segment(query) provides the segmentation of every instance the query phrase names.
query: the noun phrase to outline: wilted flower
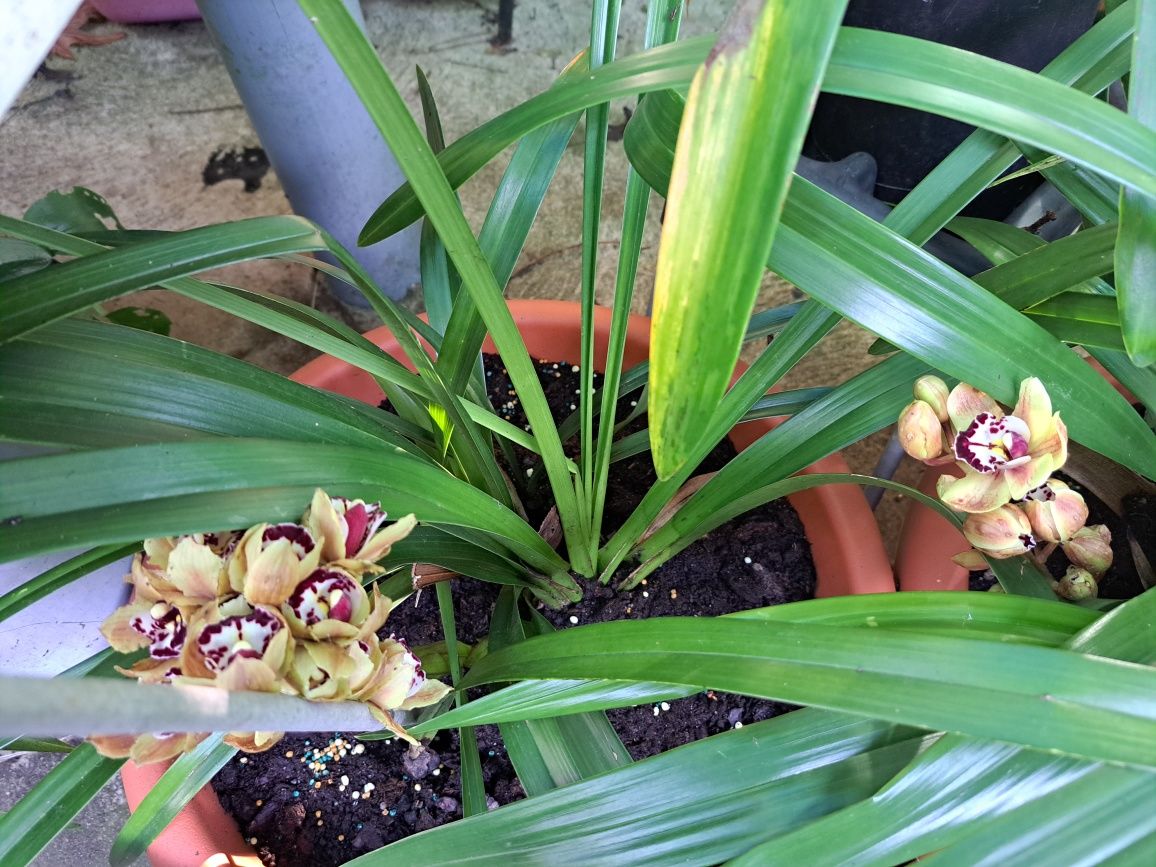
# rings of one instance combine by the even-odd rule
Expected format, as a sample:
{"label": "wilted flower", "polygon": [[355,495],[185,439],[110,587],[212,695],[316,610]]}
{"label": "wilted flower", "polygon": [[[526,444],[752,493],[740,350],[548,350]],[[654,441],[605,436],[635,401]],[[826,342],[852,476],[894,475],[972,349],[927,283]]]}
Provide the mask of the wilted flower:
{"label": "wilted flower", "polygon": [[1098,585],[1093,575],[1087,570],[1071,564],[1062,579],[1053,583],[1053,588],[1057,594],[1068,600],[1076,601],[1096,597],[1098,593]]}
{"label": "wilted flower", "polygon": [[322,541],[322,555],[325,562],[338,565],[357,576],[375,568],[373,564],[389,553],[392,545],[409,535],[416,523],[415,516],[409,515],[382,529],[388,516],[379,503],[367,504],[363,500],[328,496],[318,488],[314,495],[310,506],[302,521]]}
{"label": "wilted flower", "polygon": [[963,478],[941,477],[938,486],[939,498],[952,508],[969,513],[987,512],[1013,500],[1020,500],[1031,490],[1038,487],[1065,462],[1067,453],[1067,433],[1058,413],[1053,414],[1050,399],[1040,379],[1030,378],[1022,382],[1018,401],[1012,413],[1006,416],[989,396],[966,384],[957,385],[947,400],[953,428],[957,431],[953,444],[953,453],[965,470]]}
{"label": "wilted flower", "polygon": [[1037,538],[1050,543],[1065,542],[1083,527],[1088,517],[1088,508],[1082,496],[1059,479],[1051,479],[1043,485],[1028,492],[1022,505]]}
{"label": "wilted flower", "polygon": [[1063,551],[1072,563],[1089,571],[1094,575],[1102,575],[1113,563],[1113,554],[1111,546],[1111,531],[1104,525],[1093,525],[1084,527],[1073,534],[1071,538],[1062,544]]}
{"label": "wilted flower", "polygon": [[921,400],[914,400],[904,409],[898,421],[898,436],[900,444],[907,454],[921,461],[929,461],[939,457],[945,452],[945,443],[943,427],[934,410],[929,404]]}
{"label": "wilted flower", "polygon": [[1033,550],[1038,544],[1032,533],[1032,527],[1026,515],[1014,505],[1005,505],[987,512],[968,515],[963,524],[962,531],[967,541],[986,555],[999,559],[1004,559],[1025,554]]}

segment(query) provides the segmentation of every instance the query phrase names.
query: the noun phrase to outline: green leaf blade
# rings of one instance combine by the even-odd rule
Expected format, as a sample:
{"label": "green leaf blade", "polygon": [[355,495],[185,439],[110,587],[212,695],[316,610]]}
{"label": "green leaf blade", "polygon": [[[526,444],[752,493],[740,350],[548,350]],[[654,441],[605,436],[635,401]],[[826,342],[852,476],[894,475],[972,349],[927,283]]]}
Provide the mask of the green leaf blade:
{"label": "green leaf blade", "polygon": [[[1142,193],[1134,189],[1122,189],[1120,201],[1120,238],[1116,250],[1115,273],[1119,298],[1123,339],[1129,356],[1136,365],[1143,367],[1156,363],[1156,195]],[[1137,9],[1132,68],[1128,98],[1130,115],[1150,129],[1156,130],[1156,72],[1152,60],[1156,52],[1156,2],[1141,0]]]}
{"label": "green leaf blade", "polygon": [[[740,4],[691,88],[677,147],[656,273],[651,348],[650,409],[652,452],[660,480],[671,477],[686,461],[705,433],[706,420],[725,392],[735,365],[809,117],[846,3],[838,0],[801,5],[771,0],[758,14],[758,3]],[[776,116],[776,136],[764,147],[766,116]],[[713,293],[712,304],[700,303],[706,293]]]}

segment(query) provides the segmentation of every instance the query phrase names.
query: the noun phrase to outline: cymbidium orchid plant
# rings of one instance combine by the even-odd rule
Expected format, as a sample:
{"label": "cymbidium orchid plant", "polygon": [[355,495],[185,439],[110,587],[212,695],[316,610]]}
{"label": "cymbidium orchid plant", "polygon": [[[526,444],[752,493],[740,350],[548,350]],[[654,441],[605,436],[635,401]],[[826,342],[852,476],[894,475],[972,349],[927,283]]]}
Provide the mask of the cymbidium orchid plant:
{"label": "cymbidium orchid plant", "polygon": [[1063,578],[1052,583],[1053,589],[1066,599],[1079,600],[1097,596],[1097,580],[1112,565],[1111,534],[1106,525],[1085,526],[1089,510],[1082,495],[1051,474],[1062,469],[1068,454],[1068,432],[1040,379],[1034,377],[1022,381],[1016,406],[1007,413],[987,394],[963,382],[948,391],[945,381],[930,374],[915,381],[915,398],[900,415],[896,434],[907,454],[933,467],[955,464],[957,474],[942,474],[937,481],[937,496],[948,508],[965,513],[962,534],[975,549],[952,558],[972,570],[987,568],[986,558],[1003,559],[1031,555],[1042,564],[1059,545],[1073,562]]}
{"label": "cymbidium orchid plant", "polygon": [[[446,145],[430,83],[418,76],[426,132],[341,0],[299,0],[409,178],[368,220],[359,242],[370,246],[422,218],[424,320],[393,303],[328,232],[302,218],[276,215],[170,233],[107,229],[111,208],[91,191],[51,197],[22,219],[0,215],[0,438],[37,449],[0,465],[0,559],[80,550],[0,598],[0,619],[131,553],[132,600],[105,624],[112,649],[57,679],[0,676],[0,738],[90,735],[106,754],[148,761],[181,754],[117,840],[114,861],[128,864],[237,745],[266,749],[283,730],[397,734],[395,710],[427,705],[411,736],[454,727],[463,746],[462,812],[469,817],[366,854],[357,864],[516,861],[614,863],[905,863],[931,852],[937,862],[1146,863],[1156,842],[1156,814],[1148,804],[1156,758],[1156,590],[1127,601],[1091,597],[1112,556],[1106,529],[1089,525],[1081,495],[1053,476],[1079,444],[1146,493],[1156,478],[1156,436],[1149,424],[1081,355],[1091,355],[1151,411],[1156,404],[1156,69],[1156,1],[1108,1],[1102,19],[1038,73],[912,37],[840,26],[848,0],[741,0],[720,34],[679,40],[683,0],[649,0],[643,48],[619,59],[618,20],[639,7],[593,0],[590,42],[543,92]],[[548,634],[535,608],[575,601],[582,577],[608,582],[622,565],[638,580],[697,538],[759,502],[825,483],[904,487],[867,476],[795,475],[823,457],[893,425],[904,449],[945,472],[935,506],[954,518],[996,574],[1006,594],[897,593],[815,600],[730,616],[583,624]],[[794,173],[819,91],[934,112],[978,129],[879,222]],[[544,196],[584,116],[582,239],[580,384],[572,417],[556,425],[504,293]],[[359,368],[388,396],[393,414],[297,383],[194,345],[114,324],[94,305],[153,287],[227,311]],[[661,703],[697,690],[748,695],[812,706],[632,764],[603,711],[630,703]],[[359,287],[398,345],[397,358],[311,307],[200,277],[220,267],[262,257],[311,267]],[[82,744],[0,820],[0,864],[26,865],[122,764]],[[1023,156],[1073,207],[1080,229],[1057,240],[959,212]],[[629,161],[607,342],[594,340],[596,277],[600,272],[609,101],[636,101],[621,144]],[[411,568],[438,581],[449,685],[435,681],[386,620],[391,603],[411,592]],[[768,392],[843,319],[880,338],[858,376],[776,394]],[[650,194],[666,197],[655,276],[649,362],[626,369],[624,351]],[[498,723],[529,800],[487,812],[481,774],[467,773],[475,725]],[[649,449],[658,481],[616,532],[603,532],[609,463]],[[456,642],[453,593],[467,579],[502,584],[485,655]],[[489,404],[477,357],[488,332],[529,420],[516,428]],[[454,190],[515,144],[483,225],[475,235]],[[785,418],[709,479],[690,476],[735,424],[771,415]],[[972,275],[924,249],[942,229],[971,244],[992,266]],[[803,301],[756,310],[767,269],[796,285]],[[558,532],[529,525],[523,501],[532,489],[551,493]],[[648,431],[615,443],[623,397],[647,409]],[[1060,545],[1073,565],[1054,590],[1033,559]],[[517,445],[538,456],[531,479],[495,457]],[[743,346],[757,357],[732,383]]]}
{"label": "cymbidium orchid plant", "polygon": [[[390,731],[416,744],[389,712],[433,705],[451,691],[448,685],[426,678],[418,659],[398,636],[379,637],[393,603],[374,587],[367,593],[361,578],[383,571],[376,563],[416,526],[413,514],[386,525],[387,514],[376,504],[330,496],[318,488],[300,523],[258,524],[248,529],[145,540],[143,552],[134,555],[128,580],[133,586],[132,600],[109,616],[101,630],[114,650],[125,654],[147,648],[148,657],[119,672],[147,683],[210,685],[233,691],[277,692],[319,701],[362,701]],[[131,758],[139,764],[167,760],[196,746],[207,734],[95,736],[91,741],[104,756]],[[282,737],[280,732],[229,733],[224,741],[250,753],[269,749]]]}

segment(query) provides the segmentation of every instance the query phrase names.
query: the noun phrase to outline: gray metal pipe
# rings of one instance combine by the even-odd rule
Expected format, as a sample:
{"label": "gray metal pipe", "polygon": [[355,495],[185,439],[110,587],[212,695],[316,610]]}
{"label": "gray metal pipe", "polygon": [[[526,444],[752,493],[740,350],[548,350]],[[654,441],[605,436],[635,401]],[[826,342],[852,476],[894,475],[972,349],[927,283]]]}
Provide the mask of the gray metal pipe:
{"label": "gray metal pipe", "polygon": [[[406,179],[348,81],[295,0],[197,0],[203,17],[269,159],[295,212],[318,223],[351,250],[389,297],[400,299],[419,278],[419,227],[415,225],[372,247],[357,249],[356,238],[372,211]],[[354,288],[330,279],[331,292],[346,306],[363,309],[369,306]],[[357,0],[344,0],[345,5],[364,29],[364,20]]]}

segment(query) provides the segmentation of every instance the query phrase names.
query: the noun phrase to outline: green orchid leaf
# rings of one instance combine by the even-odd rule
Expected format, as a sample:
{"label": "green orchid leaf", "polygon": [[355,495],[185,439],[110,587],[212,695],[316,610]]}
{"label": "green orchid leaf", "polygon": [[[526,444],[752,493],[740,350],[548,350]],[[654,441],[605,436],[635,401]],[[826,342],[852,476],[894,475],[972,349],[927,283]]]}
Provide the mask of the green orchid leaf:
{"label": "green orchid leaf", "polygon": [[[1120,302],[1122,331],[1129,357],[1140,367],[1148,366],[1156,362],[1156,196],[1125,187],[1120,194],[1120,239],[1116,249],[1115,273]],[[1151,130],[1156,130],[1156,73],[1151,60],[1156,49],[1156,4],[1150,0],[1140,0],[1136,15],[1133,62],[1128,95],[1128,108],[1130,116]]]}
{"label": "green orchid leaf", "polygon": [[50,738],[14,738],[0,744],[0,749],[9,751],[46,752],[68,753],[74,750],[75,746],[58,739]]}
{"label": "green orchid leaf", "polygon": [[[169,234],[160,238],[79,258],[58,266],[19,277],[3,284],[7,312],[0,324],[0,342],[7,341],[95,304],[127,293],[220,266],[283,253],[325,249],[325,242],[314,225],[298,217],[277,216],[256,218]],[[0,222],[0,230],[5,229],[7,218]]]}
{"label": "green orchid leaf", "polygon": [[[890,102],[937,113],[990,130],[996,137],[968,145],[957,165],[970,165],[991,157],[1008,137],[1068,158],[1069,164],[1081,164],[1136,189],[1156,192],[1156,133],[1078,90],[1096,93],[1127,69],[1132,5],[1110,15],[1050,67],[1054,80],[968,52],[896,34],[843,27],[835,44],[823,85],[824,91]],[[712,39],[704,37],[644,51],[600,68],[582,82],[555,87],[477,128],[451,145],[438,158],[450,185],[457,188],[508,145],[545,123],[603,101],[652,91],[687,88],[698,66],[710,53]],[[408,184],[392,194],[367,223],[360,243],[373,243],[398,231],[421,217],[421,207]],[[996,162],[993,172],[979,175],[978,187],[941,213],[942,223],[910,234],[922,243],[1017,158],[1014,150]],[[927,190],[943,187],[942,175]],[[918,207],[924,209],[928,201],[919,196]],[[1038,110],[1041,104],[1050,107],[1046,116]]]}
{"label": "green orchid leaf", "polygon": [[[704,438],[710,416],[726,391],[742,342],[820,82],[846,5],[845,0],[827,0],[804,7],[779,0],[750,0],[737,6],[708,60],[692,82],[675,156],[655,280],[649,383],[651,448],[659,479],[673,477]],[[767,142],[766,117],[775,116],[775,135]],[[701,302],[711,292],[712,303]]]}
{"label": "green orchid leaf", "polygon": [[379,409],[296,383],[248,364],[180,341],[91,321],[70,320],[57,323],[0,349],[0,395],[10,406],[23,405],[25,413],[6,412],[0,420],[0,434],[9,439],[76,446],[105,447],[210,436],[243,436],[370,446],[385,444],[420,455],[411,440],[423,441],[424,432]]}
{"label": "green orchid leaf", "polygon": [[141,548],[138,541],[127,545],[109,545],[96,548],[73,557],[16,587],[0,596],[0,622],[10,616],[89,573],[131,555]]}
{"label": "green orchid leaf", "polygon": [[0,815],[0,863],[17,867],[31,864],[44,847],[70,824],[83,807],[105,786],[121,766],[124,760],[103,758],[90,744],[84,744],[72,751],[34,786],[32,790],[6,813]]}
{"label": "green orchid leaf", "polygon": [[589,529],[580,520],[576,493],[546,400],[531,360],[498,285],[437,160],[415,124],[403,100],[370,43],[340,0],[300,0],[300,5],[332,52],[408,177],[427,204],[431,221],[501,354],[538,443],[567,541],[573,567],[580,573],[590,573],[594,569],[583,554]]}
{"label": "green orchid leaf", "polygon": [[17,239],[0,237],[0,283],[47,268],[54,261],[51,255],[39,246]]}
{"label": "green orchid leaf", "polygon": [[[394,449],[232,438],[225,440],[170,443],[12,460],[0,463],[0,515],[22,517],[0,525],[0,546],[5,560],[63,548],[219,529],[223,514],[230,526],[245,526],[268,520],[297,520],[318,486],[333,494],[379,502],[392,515],[418,514],[422,521],[451,530],[457,526],[495,535],[532,566],[551,576],[564,568],[561,559],[520,517],[477,489],[436,467]],[[63,488],[52,481],[68,477],[73,483]]]}
{"label": "green orchid leaf", "polygon": [[[738,612],[725,618],[757,620],[772,623],[814,623],[858,628],[897,630],[930,635],[942,635],[1008,643],[1028,643],[1055,648],[1070,640],[1074,634],[1096,622],[1100,615],[1075,606],[1019,596],[1007,596],[995,601],[995,595],[934,592],[910,592],[899,594],[829,598]],[[410,729],[418,736],[463,723],[479,724],[545,717],[581,710],[602,709],[652,703],[693,694],[698,689],[673,687],[669,684],[596,680],[547,680],[519,682],[471,702],[468,707],[448,712]]]}
{"label": "green orchid leaf", "polygon": [[[462,687],[520,679],[578,679],[651,680],[806,704],[927,728],[988,738],[1092,760],[1156,767],[1156,670],[1051,648],[992,643],[813,624],[768,624],[734,619],[659,618],[576,627],[489,654],[471,670]],[[1085,736],[1089,726],[1098,732],[1096,739]]]}
{"label": "green orchid leaf", "polygon": [[1044,863],[1080,863],[1095,864],[1148,863],[1155,851],[1151,842],[1156,835],[1156,816],[1144,808],[1152,782],[1149,774],[1129,773],[1129,769],[1101,765],[1079,779],[1038,799],[1034,799],[991,823],[984,822],[980,833],[966,836],[952,845],[921,860],[939,867],[946,865],[1032,865]]}
{"label": "green orchid leaf", "polygon": [[[422,292],[430,324],[438,334],[444,334],[453,308],[456,287],[451,275],[444,247],[434,228],[428,220],[423,223],[420,242],[420,257]],[[445,147],[443,131],[435,99],[429,81],[419,65],[415,70],[419,95],[421,99],[427,139],[434,153],[440,153]]]}
{"label": "green orchid leaf", "polygon": [[355,867],[405,863],[547,863],[551,865],[717,863],[738,854],[755,842],[868,796],[924,745],[911,729],[808,709],[711,737],[643,761],[394,843],[350,862]]}

